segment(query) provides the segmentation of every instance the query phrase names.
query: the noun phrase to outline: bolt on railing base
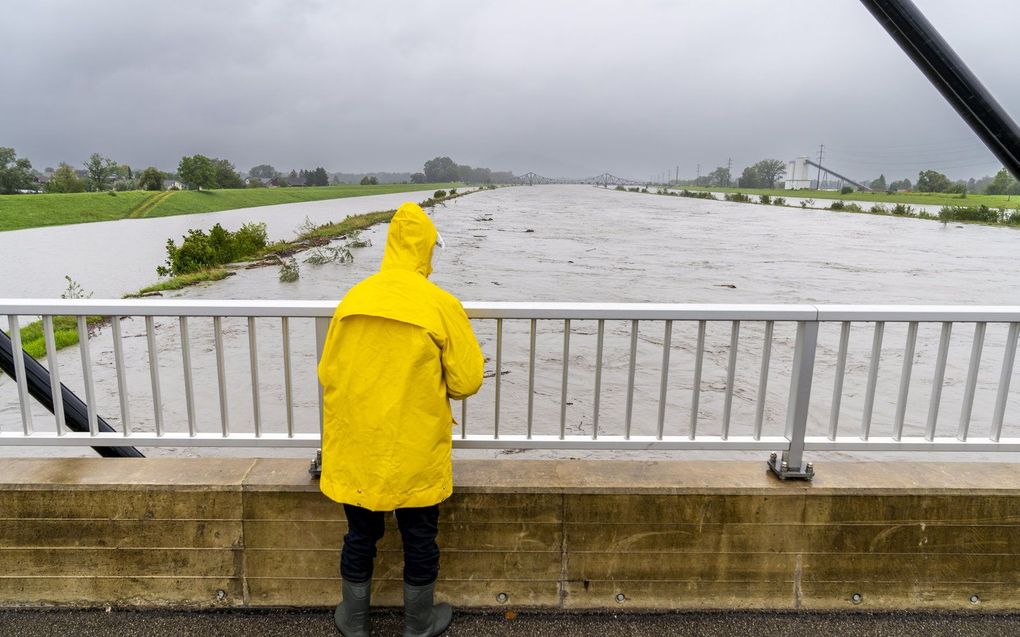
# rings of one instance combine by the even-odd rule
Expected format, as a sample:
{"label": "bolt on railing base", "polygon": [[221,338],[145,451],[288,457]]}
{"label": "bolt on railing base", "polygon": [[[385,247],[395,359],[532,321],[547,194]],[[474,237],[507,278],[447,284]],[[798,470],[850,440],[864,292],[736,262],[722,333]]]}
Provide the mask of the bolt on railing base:
{"label": "bolt on railing base", "polygon": [[309,469],[309,474],[315,478],[319,478],[321,476],[322,464],[322,453],[321,449],[316,452],[315,457],[310,464]]}
{"label": "bolt on railing base", "polygon": [[790,467],[785,459],[780,461],[776,453],[772,453],[767,463],[768,469],[781,480],[812,480],[815,474],[814,471],[813,463],[807,462],[798,467]]}

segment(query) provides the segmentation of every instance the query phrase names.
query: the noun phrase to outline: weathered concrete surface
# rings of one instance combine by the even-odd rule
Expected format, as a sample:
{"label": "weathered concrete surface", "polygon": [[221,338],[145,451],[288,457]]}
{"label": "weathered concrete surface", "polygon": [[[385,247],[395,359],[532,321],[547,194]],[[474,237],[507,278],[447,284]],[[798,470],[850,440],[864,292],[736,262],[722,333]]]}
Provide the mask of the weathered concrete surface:
{"label": "weathered concrete surface", "polygon": [[[764,463],[600,461],[492,460],[455,463],[456,494],[441,507],[441,596],[461,607],[495,607],[502,592],[508,608],[643,609],[1020,609],[1020,468],[1009,464],[835,463],[818,466],[815,483],[780,482],[765,472]],[[341,508],[321,495],[300,459],[92,459],[8,460],[0,471],[0,605],[96,605],[224,607],[327,606],[338,601],[337,563],[345,525]],[[402,562],[398,535],[393,527],[380,545],[373,599],[379,605],[399,605]]]}

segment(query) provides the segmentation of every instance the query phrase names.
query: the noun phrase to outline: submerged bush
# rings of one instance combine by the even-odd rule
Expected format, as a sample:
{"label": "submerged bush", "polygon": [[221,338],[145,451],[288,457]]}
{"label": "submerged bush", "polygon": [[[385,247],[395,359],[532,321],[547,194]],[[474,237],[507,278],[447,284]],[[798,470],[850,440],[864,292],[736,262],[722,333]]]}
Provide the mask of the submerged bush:
{"label": "submerged bush", "polygon": [[281,261],[281,265],[279,273],[279,280],[282,282],[293,282],[298,280],[300,275],[299,266],[295,258],[289,257]]}
{"label": "submerged bush", "polygon": [[898,216],[910,216],[914,214],[914,210],[911,206],[902,204],[895,204],[890,211],[892,214]]}
{"label": "submerged bush", "polygon": [[442,199],[446,197],[448,193],[444,190],[436,190],[433,196],[434,199]]}
{"label": "submerged bush", "polygon": [[245,224],[235,232],[226,231],[218,222],[207,234],[204,230],[190,229],[178,248],[173,239],[168,239],[166,246],[167,254],[165,265],[157,267],[157,275],[162,276],[177,276],[218,266],[254,255],[267,246],[266,223],[253,223]]}
{"label": "submerged bush", "polygon": [[853,203],[847,203],[841,200],[832,203],[828,209],[836,211],[857,212],[863,212],[862,208],[857,204]]}
{"label": "submerged bush", "polygon": [[699,191],[691,191],[686,189],[682,189],[678,194],[679,196],[692,198],[703,199],[716,200],[716,198],[713,194],[709,192]]}
{"label": "submerged bush", "polygon": [[726,193],[723,198],[727,201],[745,203],[751,203],[751,198],[747,195],[742,193],[736,192],[738,193]]}
{"label": "submerged bush", "polygon": [[957,221],[967,221],[987,223],[1001,223],[1008,222],[1010,216],[1006,210],[1002,209],[992,209],[984,205],[976,207],[969,207],[947,206],[942,208],[939,212],[939,219],[944,222]]}
{"label": "submerged bush", "polygon": [[761,194],[759,197],[759,203],[763,204],[764,205],[770,205],[772,202],[770,195],[766,194]]}
{"label": "submerged bush", "polygon": [[776,197],[772,200],[773,205],[780,206],[786,206],[787,204],[786,199],[783,197]]}

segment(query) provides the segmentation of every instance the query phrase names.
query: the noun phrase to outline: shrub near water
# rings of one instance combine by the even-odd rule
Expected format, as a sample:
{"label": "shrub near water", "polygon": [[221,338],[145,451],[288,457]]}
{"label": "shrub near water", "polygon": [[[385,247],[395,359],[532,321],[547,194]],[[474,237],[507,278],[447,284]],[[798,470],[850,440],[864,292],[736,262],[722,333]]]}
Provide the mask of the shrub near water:
{"label": "shrub near water", "polygon": [[1013,224],[1020,223],[1018,216],[1004,209],[994,209],[981,205],[977,207],[943,207],[939,212],[939,219],[944,222],[957,221],[970,221],[986,223],[996,223]]}
{"label": "shrub near water", "polygon": [[190,229],[179,248],[171,238],[167,242],[167,253],[166,266],[157,266],[157,275],[162,276],[177,276],[222,265],[256,254],[267,246],[267,238],[266,223],[248,223],[235,232],[228,231],[219,224],[214,225],[208,234],[202,230]]}

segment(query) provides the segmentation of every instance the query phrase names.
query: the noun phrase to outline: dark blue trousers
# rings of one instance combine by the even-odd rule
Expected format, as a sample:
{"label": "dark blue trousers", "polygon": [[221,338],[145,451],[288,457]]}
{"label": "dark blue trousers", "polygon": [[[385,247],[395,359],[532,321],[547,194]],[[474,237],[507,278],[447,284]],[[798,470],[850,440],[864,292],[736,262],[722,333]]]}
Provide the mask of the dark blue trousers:
{"label": "dark blue trousers", "polygon": [[[403,542],[404,564],[404,581],[415,586],[431,584],[438,577],[440,552],[436,540],[438,529],[438,504],[427,507],[398,509],[394,511]],[[362,583],[371,580],[376,552],[376,544],[384,535],[386,513],[373,511],[350,504],[343,504],[348,523],[348,532],[345,536],[341,557],[341,576],[351,583]]]}

